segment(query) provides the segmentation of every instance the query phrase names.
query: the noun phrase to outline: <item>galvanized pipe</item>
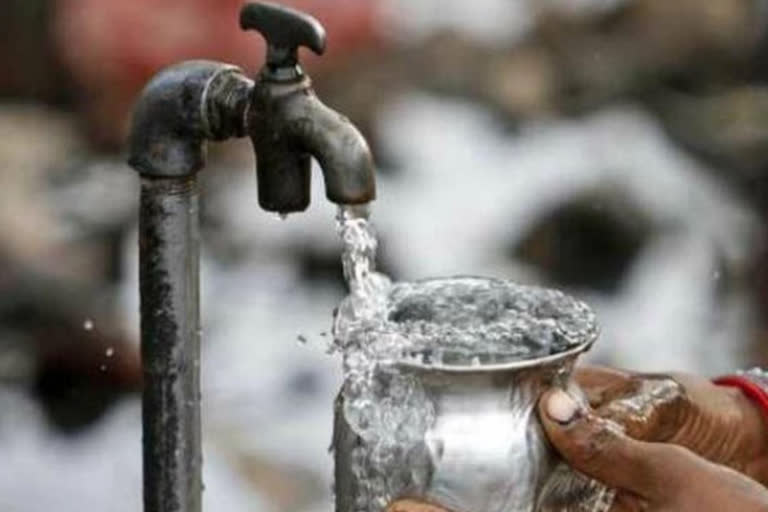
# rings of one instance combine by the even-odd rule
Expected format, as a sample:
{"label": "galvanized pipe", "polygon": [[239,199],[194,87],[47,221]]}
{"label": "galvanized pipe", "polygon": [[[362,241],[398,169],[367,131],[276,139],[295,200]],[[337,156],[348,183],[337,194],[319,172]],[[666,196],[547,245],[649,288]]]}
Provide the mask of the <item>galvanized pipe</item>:
{"label": "galvanized pipe", "polygon": [[202,499],[200,385],[199,253],[198,184],[193,174],[188,176],[165,178],[142,177],[139,222],[139,249],[141,317],[141,352],[143,371],[143,391],[142,399],[144,512],[200,512]]}

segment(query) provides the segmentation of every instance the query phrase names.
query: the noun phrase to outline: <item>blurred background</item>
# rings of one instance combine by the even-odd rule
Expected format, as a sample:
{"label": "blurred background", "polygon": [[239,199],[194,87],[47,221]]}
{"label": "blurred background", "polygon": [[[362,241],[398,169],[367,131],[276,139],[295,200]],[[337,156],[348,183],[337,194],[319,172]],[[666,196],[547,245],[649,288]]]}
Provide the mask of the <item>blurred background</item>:
{"label": "blurred background", "polygon": [[[329,46],[326,57],[303,56],[321,99],[353,120],[370,140],[379,170],[379,195],[372,212],[380,237],[379,267],[398,279],[465,274],[490,275],[562,288],[589,302],[597,310],[604,332],[589,361],[642,370],[678,370],[712,375],[768,362],[768,254],[765,243],[768,208],[768,0],[292,0],[285,2],[314,14],[328,28]],[[259,35],[238,30],[239,0],[5,0],[0,21],[0,509],[6,512],[141,510],[137,263],[137,176],[124,163],[124,143],[132,102],[144,83],[161,67],[187,58],[209,58],[238,64],[253,73],[260,67],[265,50]],[[207,510],[309,512],[331,508],[331,402],[339,384],[340,362],[326,352],[333,309],[345,294],[332,208],[324,199],[321,180],[315,179],[312,207],[283,221],[258,209],[251,143],[242,140],[212,146],[202,179],[203,393],[205,506]]]}

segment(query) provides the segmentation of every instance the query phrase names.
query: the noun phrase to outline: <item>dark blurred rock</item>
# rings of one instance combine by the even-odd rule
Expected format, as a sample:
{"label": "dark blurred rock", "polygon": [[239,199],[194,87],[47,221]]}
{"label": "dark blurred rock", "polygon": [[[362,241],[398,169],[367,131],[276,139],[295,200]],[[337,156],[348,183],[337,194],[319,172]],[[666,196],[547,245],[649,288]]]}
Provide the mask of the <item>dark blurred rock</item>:
{"label": "dark blurred rock", "polygon": [[671,2],[664,0],[630,0],[616,10],[586,18],[568,17],[553,13],[542,16],[532,39],[548,50],[556,62],[559,71],[562,107],[570,110],[588,108],[622,95],[635,94],[673,77],[690,76],[716,78],[728,75],[744,74],[765,30],[765,13],[758,0],[716,0],[705,2],[686,0]]}
{"label": "dark blurred rock", "polygon": [[510,117],[528,117],[560,113],[579,113],[621,98],[641,98],[662,84],[672,81],[706,84],[747,78],[753,74],[754,58],[766,40],[766,11],[758,0],[716,0],[703,3],[697,0],[628,0],[615,9],[599,9],[580,16],[575,10],[549,11],[542,7],[528,38],[509,45],[491,45],[455,32],[444,32],[405,47],[395,48],[336,78],[336,83],[354,84],[354,92],[348,94],[345,87],[338,87],[336,104],[344,111],[350,105],[352,112],[379,108],[394,93],[406,86],[416,86],[447,94],[469,97],[486,103]]}
{"label": "dark blurred rock", "polygon": [[4,270],[11,275],[17,266],[28,272],[36,271],[81,283],[100,284],[116,276],[122,266],[120,252],[124,235],[135,222],[138,184],[135,174],[122,162],[93,154],[79,133],[72,116],[54,109],[28,105],[0,106],[0,250],[9,263]]}
{"label": "dark blurred rock", "polygon": [[621,191],[609,189],[595,191],[576,197],[560,205],[547,215],[540,217],[523,238],[511,248],[512,255],[539,270],[544,278],[559,286],[574,288],[584,288],[608,293],[617,291],[625,275],[644,246],[653,229],[649,217],[625,199]]}
{"label": "dark blurred rock", "polygon": [[342,297],[346,292],[347,286],[343,274],[338,253],[334,252],[324,252],[316,250],[309,246],[296,251],[296,256],[299,261],[299,273],[302,280],[309,284],[320,284],[337,290]]}
{"label": "dark blurred rock", "polygon": [[15,340],[12,344],[5,343],[0,349],[6,354],[15,353],[26,361],[25,374],[12,367],[10,375],[0,375],[0,381],[28,389],[40,402],[49,420],[63,432],[76,432],[93,423],[122,395],[140,390],[141,376],[138,347],[122,333],[108,298],[112,295],[106,290],[78,287],[68,282],[17,272],[15,279],[4,281],[0,287],[0,322],[5,336]]}
{"label": "dark blurred rock", "polygon": [[55,42],[49,29],[54,5],[54,0],[4,0],[0,20],[0,97],[28,101],[32,99],[52,103],[61,104],[71,101],[73,83],[56,54]]}
{"label": "dark blurred rock", "polygon": [[140,389],[140,371],[137,347],[120,329],[114,302],[116,295],[108,283],[115,283],[122,267],[121,249],[124,234],[132,222],[136,190],[122,179],[135,181],[135,177],[122,165],[107,169],[88,151],[71,118],[58,110],[27,106],[4,106],[0,112],[0,243],[0,327],[4,339],[0,347],[0,382],[25,388],[38,399],[51,422],[63,431],[73,432],[92,423],[122,395]]}
{"label": "dark blurred rock", "polygon": [[720,168],[729,170],[720,172],[718,177],[738,190],[762,210],[768,208],[768,87],[760,85],[746,85],[723,89],[716,91],[685,94],[666,90],[656,95],[652,103],[657,114],[672,138],[694,154]]}

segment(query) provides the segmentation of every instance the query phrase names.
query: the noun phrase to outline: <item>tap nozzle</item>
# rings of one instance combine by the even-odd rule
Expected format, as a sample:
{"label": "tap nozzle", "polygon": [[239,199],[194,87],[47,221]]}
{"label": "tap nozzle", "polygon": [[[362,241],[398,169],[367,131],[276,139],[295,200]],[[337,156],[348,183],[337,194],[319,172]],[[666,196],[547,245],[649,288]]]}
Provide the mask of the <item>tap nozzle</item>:
{"label": "tap nozzle", "polygon": [[372,158],[366,140],[348,119],[327,107],[314,94],[309,77],[304,74],[298,62],[297,48],[304,45],[319,55],[325,50],[325,31],[319,22],[307,14],[271,3],[251,3],[242,7],[240,21],[242,29],[255,29],[263,35],[267,44],[266,64],[255,79],[247,121],[247,126],[256,154],[260,205],[266,210],[286,213],[305,210],[310,203],[311,156],[318,161],[325,177],[326,195],[330,201],[341,204],[358,204],[370,202],[375,196],[375,182]]}

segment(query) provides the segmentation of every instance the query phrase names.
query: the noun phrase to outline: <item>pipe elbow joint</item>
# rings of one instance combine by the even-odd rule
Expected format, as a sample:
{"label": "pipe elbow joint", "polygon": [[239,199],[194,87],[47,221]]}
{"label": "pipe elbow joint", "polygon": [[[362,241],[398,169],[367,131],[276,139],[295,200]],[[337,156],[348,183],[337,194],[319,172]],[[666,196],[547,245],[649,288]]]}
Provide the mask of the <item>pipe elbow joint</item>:
{"label": "pipe elbow joint", "polygon": [[184,62],[165,69],[157,74],[146,86],[140,95],[135,106],[129,140],[129,165],[147,177],[176,177],[189,175],[197,172],[205,165],[205,140],[221,140],[234,136],[242,136],[245,130],[244,118],[253,84],[236,66],[211,61],[198,60]]}

